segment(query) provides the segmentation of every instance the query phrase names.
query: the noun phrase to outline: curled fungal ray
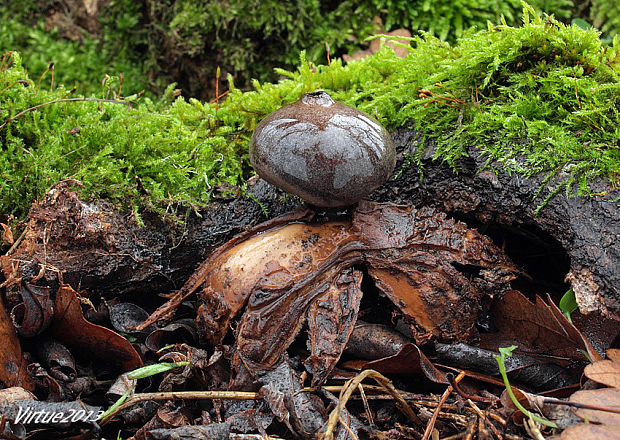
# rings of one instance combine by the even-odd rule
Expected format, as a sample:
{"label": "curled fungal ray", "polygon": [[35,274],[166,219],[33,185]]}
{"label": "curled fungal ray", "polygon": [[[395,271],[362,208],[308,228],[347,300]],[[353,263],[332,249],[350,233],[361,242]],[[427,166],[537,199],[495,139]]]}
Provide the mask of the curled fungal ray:
{"label": "curled fungal ray", "polygon": [[310,356],[305,365],[313,373],[315,384],[324,381],[339,359],[355,323],[362,293],[360,288],[362,272],[356,269],[364,265],[376,284],[405,316],[417,340],[431,338],[447,341],[466,341],[476,337],[475,321],[480,309],[482,296],[507,290],[518,269],[488,237],[432,209],[362,201],[353,212],[351,221],[309,222],[291,217],[273,220],[216,250],[191,280],[193,290],[200,282],[198,328],[211,344],[220,343],[230,327],[231,320],[243,310],[236,333],[236,366],[259,370],[272,368],[297,334],[304,321],[308,322]]}

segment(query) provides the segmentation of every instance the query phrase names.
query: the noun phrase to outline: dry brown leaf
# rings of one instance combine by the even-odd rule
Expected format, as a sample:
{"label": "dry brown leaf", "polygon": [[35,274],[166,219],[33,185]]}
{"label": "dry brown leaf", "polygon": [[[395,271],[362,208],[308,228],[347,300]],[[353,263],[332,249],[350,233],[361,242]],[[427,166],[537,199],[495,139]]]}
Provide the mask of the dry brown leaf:
{"label": "dry brown leaf", "polygon": [[0,300],[0,341],[2,341],[2,350],[0,350],[0,379],[7,387],[19,386],[30,391],[34,391],[35,385],[27,370],[27,366],[23,357],[20,343],[12,322],[5,310],[3,303]]}
{"label": "dry brown leaf", "polygon": [[562,432],[561,437],[562,440],[619,440],[618,428],[601,425],[591,424],[579,424],[569,428]]}
{"label": "dry brown leaf", "polygon": [[10,245],[14,245],[14,238],[11,230],[9,226],[3,223],[0,223],[0,228],[1,226],[3,230],[1,238],[4,242]]}
{"label": "dry brown leaf", "polygon": [[90,322],[85,319],[76,293],[69,285],[63,284],[58,290],[55,302],[55,314],[52,326],[52,331],[56,338],[69,346],[77,348],[94,356],[108,360],[119,365],[126,371],[142,366],[142,361],[139,355],[128,340],[113,331]]}
{"label": "dry brown leaf", "polygon": [[620,349],[609,349],[607,353],[607,357],[611,360],[618,362],[620,362]]}
{"label": "dry brown leaf", "polygon": [[548,355],[555,356],[559,359],[564,358],[586,361],[585,351],[595,360],[602,359],[577,328],[568,321],[550,299],[546,302],[538,295],[534,303],[517,291],[510,291],[499,300],[494,302],[492,308],[492,318],[499,331],[498,333],[482,335],[481,347],[494,350],[499,347],[513,345],[518,345],[519,352],[535,354],[542,353]]}
{"label": "dry brown leaf", "polygon": [[620,389],[620,361],[608,360],[603,360],[587,365],[583,373],[590,379],[601,384]]}
{"label": "dry brown leaf", "polygon": [[566,429],[561,435],[561,440],[595,440],[618,439],[620,431],[620,386],[620,350],[610,349],[607,354],[609,359],[597,361],[587,366],[584,373],[589,378],[597,382],[612,386],[608,388],[576,391],[570,398],[571,402],[600,408],[600,410],[585,408],[580,408],[575,411],[576,415],[586,422]]}
{"label": "dry brown leaf", "polygon": [[[620,389],[612,388],[604,388],[600,389],[576,391],[571,397],[569,401],[604,408],[613,408],[620,411]],[[579,417],[590,423],[598,423],[617,427],[620,433],[620,414],[607,411],[580,408],[576,412]]]}

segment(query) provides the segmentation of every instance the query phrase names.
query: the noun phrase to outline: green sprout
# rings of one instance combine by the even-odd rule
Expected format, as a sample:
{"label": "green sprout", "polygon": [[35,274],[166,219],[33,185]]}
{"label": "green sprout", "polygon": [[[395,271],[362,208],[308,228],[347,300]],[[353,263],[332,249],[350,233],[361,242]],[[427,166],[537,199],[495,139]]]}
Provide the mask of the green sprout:
{"label": "green sprout", "polygon": [[506,356],[512,356],[512,351],[518,347],[513,345],[509,347],[499,347],[500,356],[496,355],[494,356],[497,362],[507,391],[509,396],[516,408],[529,418],[534,421],[546,426],[554,428],[558,427],[555,423],[541,418],[532,413],[523,406],[518,400],[514,394],[508,379],[506,370],[505,361]]}
{"label": "green sprout", "polygon": [[571,315],[578,307],[575,294],[572,288],[564,294],[559,303],[559,307],[568,320],[572,323]]}
{"label": "green sprout", "polygon": [[[132,380],[141,379],[165,372],[178,367],[192,365],[190,361],[184,361],[180,362],[174,362],[170,363],[164,362],[150,365],[135,369],[127,373],[127,378]],[[134,384],[107,410],[99,417],[99,420],[105,420],[117,411],[117,410],[133,392],[135,388]]]}

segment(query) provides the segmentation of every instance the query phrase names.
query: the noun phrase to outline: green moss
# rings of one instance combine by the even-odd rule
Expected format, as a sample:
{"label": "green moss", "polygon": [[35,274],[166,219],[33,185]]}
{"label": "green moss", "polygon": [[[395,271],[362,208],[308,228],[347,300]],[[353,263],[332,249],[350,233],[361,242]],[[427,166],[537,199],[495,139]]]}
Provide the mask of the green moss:
{"label": "green moss", "polygon": [[[175,98],[174,88],[170,87],[160,101],[154,102],[147,98],[131,108],[116,103],[84,102],[62,102],[43,107],[28,113],[7,124],[0,134],[2,145],[0,152],[0,213],[23,218],[32,202],[46,192],[51,185],[63,178],[76,178],[84,183],[86,193],[108,198],[115,202],[138,211],[147,208],[172,214],[180,206],[186,207],[207,203],[215,185],[225,182],[235,184],[243,180],[242,166],[247,135],[235,133],[242,117],[192,99]],[[62,86],[50,92],[40,88],[27,77],[18,54],[13,53],[10,58],[11,67],[0,71],[0,85],[4,88],[13,84],[0,94],[0,120],[5,121],[20,111],[39,104],[69,97],[69,93]],[[28,83],[16,83],[17,79]]]}
{"label": "green moss", "polygon": [[615,0],[592,0],[590,10],[590,17],[594,26],[602,31],[605,36],[610,39],[614,36],[620,34],[620,4]]}
{"label": "green moss", "polygon": [[[562,172],[562,185],[551,190],[583,195],[591,194],[588,183],[595,177],[606,179],[616,188],[620,171],[620,42],[617,38],[610,47],[602,47],[597,31],[567,26],[526,9],[521,28],[502,24],[477,33],[467,33],[454,47],[430,35],[412,39],[415,47],[406,58],[397,58],[388,47],[373,56],[344,66],[338,58],[328,65],[315,65],[307,61],[303,52],[297,71],[276,70],[287,78],[276,84],[254,82],[254,91],[243,92],[232,85],[226,100],[209,104],[177,97],[171,86],[158,102],[143,97],[131,108],[119,104],[91,102],[56,103],[30,112],[7,124],[0,132],[0,171],[0,213],[24,218],[31,203],[61,178],[74,177],[85,183],[85,193],[107,198],[139,212],[145,209],[182,216],[188,208],[204,206],[219,184],[243,185],[252,172],[247,160],[247,147],[254,125],[264,116],[284,104],[297,100],[303,93],[319,89],[328,90],[336,99],[365,110],[391,127],[414,126],[436,145],[435,158],[456,167],[470,145],[478,145],[490,162],[499,161],[504,171],[529,176],[540,173],[548,177]],[[69,92],[61,86],[50,92],[29,79],[15,53],[0,68],[0,114],[1,122],[32,106],[66,97]],[[19,79],[29,81],[29,85],[15,82]]]}
{"label": "green moss", "polygon": [[[41,17],[29,18],[27,11],[38,10],[36,1],[28,0],[24,3],[10,2],[0,6],[0,16],[10,18],[0,21],[0,54],[13,49],[22,51],[24,64],[28,69],[31,79],[37,84],[41,78],[41,87],[49,89],[53,86],[62,84],[69,89],[75,86],[79,92],[86,95],[95,94],[101,95],[101,81],[106,74],[118,76],[121,72],[125,76],[124,86],[129,90],[141,90],[146,88],[146,82],[140,64],[132,60],[128,54],[119,52],[109,45],[102,45],[100,41],[93,39],[84,31],[81,40],[74,41],[63,38],[55,28],[46,31],[45,20]],[[54,72],[46,71],[52,62],[54,66]]]}
{"label": "green moss", "polygon": [[[276,0],[180,0],[173,2],[162,0],[114,0],[105,6],[100,16],[103,27],[101,45],[106,53],[119,55],[127,59],[136,59],[135,54],[143,54],[144,59],[136,60],[148,74],[149,82],[154,90],[162,90],[162,81],[177,82],[186,96],[208,99],[214,96],[212,84],[218,67],[224,72],[232,74],[240,87],[247,89],[253,77],[263,81],[278,81],[273,67],[295,68],[300,50],[305,50],[309,60],[318,63],[326,62],[329,54],[332,59],[364,48],[364,39],[377,31],[374,22],[375,17],[381,17],[386,29],[406,28],[413,32],[425,31],[452,43],[470,28],[484,29],[488,21],[495,23],[503,16],[510,25],[519,24],[520,0],[401,0],[346,0],[335,2],[308,0],[285,2]],[[570,18],[573,0],[531,0],[536,8],[563,18]]]}

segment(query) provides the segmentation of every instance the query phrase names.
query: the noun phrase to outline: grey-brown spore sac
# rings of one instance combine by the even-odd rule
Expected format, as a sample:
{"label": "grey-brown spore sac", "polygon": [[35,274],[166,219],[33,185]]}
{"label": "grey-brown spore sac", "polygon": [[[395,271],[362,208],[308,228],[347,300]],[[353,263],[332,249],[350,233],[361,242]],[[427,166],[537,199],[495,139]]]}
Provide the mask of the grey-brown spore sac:
{"label": "grey-brown spore sac", "polygon": [[298,101],[276,110],[259,123],[254,133],[250,146],[250,161],[259,175],[269,182],[291,193],[299,196],[314,205],[324,207],[339,207],[354,204],[386,181],[393,172],[396,159],[394,144],[387,130],[370,116],[352,107],[336,102],[325,92],[307,93]]}

